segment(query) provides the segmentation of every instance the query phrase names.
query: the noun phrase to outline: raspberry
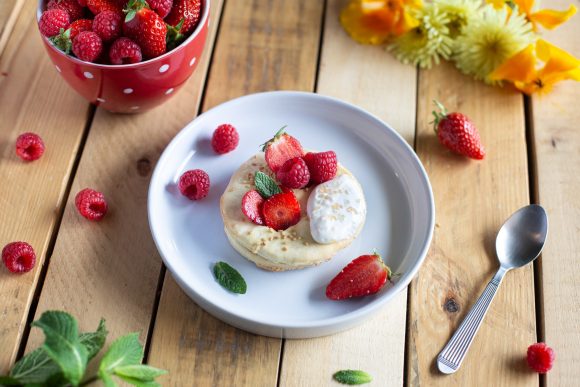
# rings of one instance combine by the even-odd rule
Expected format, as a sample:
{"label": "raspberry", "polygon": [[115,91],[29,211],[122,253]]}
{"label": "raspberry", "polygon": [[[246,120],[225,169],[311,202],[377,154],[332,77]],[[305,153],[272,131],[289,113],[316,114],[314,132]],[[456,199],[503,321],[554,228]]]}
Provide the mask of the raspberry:
{"label": "raspberry", "polygon": [[198,200],[202,199],[207,196],[210,186],[210,181],[209,177],[205,171],[198,169],[186,171],[180,178],[178,185],[180,192],[185,196],[191,200]]}
{"label": "raspberry", "polygon": [[155,11],[161,18],[165,18],[169,13],[173,5],[173,0],[149,0],[147,1],[151,9]]}
{"label": "raspberry", "polygon": [[140,47],[134,42],[128,38],[124,37],[121,37],[114,42],[111,46],[109,52],[109,57],[111,64],[116,65],[126,64],[131,63],[139,63],[142,59],[142,55]]}
{"label": "raspberry", "polygon": [[46,37],[52,37],[58,35],[61,29],[67,29],[70,24],[70,18],[69,14],[65,11],[61,9],[52,9],[44,12],[42,14],[39,21],[39,29],[42,35]]}
{"label": "raspberry", "polygon": [[548,347],[545,343],[537,343],[528,347],[527,354],[527,360],[529,367],[539,373],[545,374],[552,369],[555,358],[555,353],[552,348]]}
{"label": "raspberry", "polygon": [[99,35],[103,42],[108,42],[113,40],[117,38],[121,35],[121,31],[122,19],[121,15],[113,11],[106,10],[96,15],[93,21],[93,31],[98,35]]}
{"label": "raspberry", "polygon": [[264,225],[264,220],[262,216],[262,207],[264,200],[257,190],[249,190],[242,198],[242,212],[254,223],[260,225]]}
{"label": "raspberry", "polygon": [[84,12],[83,7],[79,4],[77,0],[50,0],[47,4],[47,10],[54,9],[60,9],[66,11],[69,15],[70,21],[74,21],[83,17]]}
{"label": "raspberry", "polygon": [[79,19],[70,24],[70,35],[69,37],[71,41],[75,39],[75,38],[80,32],[87,31],[92,31],[93,21],[89,19]]}
{"label": "raspberry", "polygon": [[36,261],[36,256],[34,250],[31,245],[25,242],[12,242],[5,246],[2,251],[2,261],[11,273],[24,273],[33,269]]}
{"label": "raspberry", "polygon": [[338,166],[336,154],[334,151],[326,151],[328,152],[312,153],[308,153],[304,156],[304,160],[310,172],[311,182],[318,184],[333,179],[336,175]]}
{"label": "raspberry", "polygon": [[90,188],[86,188],[77,193],[75,200],[75,205],[82,216],[90,220],[99,221],[104,217],[108,209],[108,205],[103,194]]}
{"label": "raspberry", "polygon": [[239,142],[239,136],[234,126],[227,124],[222,124],[216,128],[213,134],[211,142],[213,148],[216,153],[220,154],[224,154],[229,152],[235,149]]}
{"label": "raspberry", "polygon": [[101,53],[103,48],[103,44],[101,39],[95,32],[89,31],[84,31],[79,33],[73,41],[72,48],[73,53],[81,60],[88,62],[94,62],[98,58]]}
{"label": "raspberry", "polygon": [[297,189],[305,187],[310,182],[310,172],[304,160],[299,157],[295,157],[286,161],[276,173],[276,176],[283,186],[290,188]]}
{"label": "raspberry", "polygon": [[122,15],[124,5],[127,1],[122,2],[117,0],[85,0],[86,5],[93,14],[96,15],[106,10],[117,12]]}
{"label": "raspberry", "polygon": [[83,7],[86,7],[87,5],[87,0],[77,0],[78,4]]}
{"label": "raspberry", "polygon": [[16,152],[18,156],[22,159],[26,161],[33,161],[39,159],[43,154],[45,150],[45,146],[41,137],[34,133],[28,132],[19,135],[16,141]]}

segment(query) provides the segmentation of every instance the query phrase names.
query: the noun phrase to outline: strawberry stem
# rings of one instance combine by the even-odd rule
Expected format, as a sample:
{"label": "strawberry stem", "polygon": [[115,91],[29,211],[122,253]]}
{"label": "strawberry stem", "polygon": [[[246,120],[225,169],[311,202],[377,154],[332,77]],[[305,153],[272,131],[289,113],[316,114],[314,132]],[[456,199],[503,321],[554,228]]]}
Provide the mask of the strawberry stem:
{"label": "strawberry stem", "polygon": [[262,151],[265,151],[268,145],[273,142],[277,139],[282,135],[284,134],[285,128],[289,125],[285,125],[279,129],[274,136],[274,137],[264,143],[260,145]]}
{"label": "strawberry stem", "polygon": [[71,50],[72,46],[72,42],[70,38],[71,29],[69,28],[65,31],[62,27],[57,35],[48,39],[53,43],[54,47],[55,46],[59,49],[67,54],[69,54]]}
{"label": "strawberry stem", "polygon": [[447,111],[444,105],[438,101],[434,99],[433,101],[435,105],[439,110],[439,111],[432,110],[432,114],[434,115],[434,120],[431,122],[434,126],[434,130],[437,134],[438,130],[438,126],[441,121],[442,120],[448,115]]}

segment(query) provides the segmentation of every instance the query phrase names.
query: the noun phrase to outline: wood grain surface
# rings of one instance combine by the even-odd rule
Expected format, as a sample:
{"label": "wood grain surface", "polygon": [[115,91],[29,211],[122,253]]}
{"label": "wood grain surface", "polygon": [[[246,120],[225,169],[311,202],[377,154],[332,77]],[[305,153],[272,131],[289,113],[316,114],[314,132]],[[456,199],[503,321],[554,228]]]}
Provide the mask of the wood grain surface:
{"label": "wood grain surface", "polygon": [[[529,386],[538,384],[538,375],[528,371],[524,356],[527,346],[536,341],[536,328],[533,271],[531,266],[516,270],[507,274],[462,366],[455,374],[447,376],[440,374],[436,367],[436,357],[483,290],[498,267],[495,251],[495,236],[503,222],[517,209],[529,203],[528,174],[523,99],[521,95],[510,90],[490,87],[461,74],[451,65],[445,63],[430,70],[420,72],[419,86],[417,151],[428,172],[434,191],[436,211],[436,228],[432,246],[424,264],[410,288],[410,320],[408,324],[407,382],[412,386],[466,386],[477,385],[493,375],[493,386]],[[476,161],[453,155],[439,144],[430,123],[433,98],[439,100],[451,111],[460,111],[472,118],[478,128],[488,152],[484,161]]]}
{"label": "wood grain surface", "polygon": [[[11,274],[1,265],[0,274],[0,374],[4,373],[14,361],[26,323],[30,306],[55,226],[60,218],[63,199],[84,129],[89,105],[79,98],[62,80],[48,58],[38,33],[35,18],[36,2],[26,1],[17,18],[4,52],[0,59],[0,183],[0,246],[15,241],[25,241],[31,244],[35,250],[37,258],[35,269],[31,272],[20,275]],[[29,131],[37,133],[44,139],[46,151],[42,158],[33,162],[24,162],[15,154],[15,142],[18,135]]]}
{"label": "wood grain surface", "polygon": [[0,58],[11,34],[25,2],[25,0],[3,0],[0,4]]}
{"label": "wood grain surface", "polygon": [[[540,296],[543,326],[542,336],[546,343],[555,349],[556,355],[554,367],[546,376],[547,386],[570,386],[577,385],[580,378],[580,345],[580,299],[578,295],[580,291],[580,242],[578,235],[580,228],[580,175],[577,170],[580,165],[580,132],[578,126],[580,119],[580,113],[577,107],[580,94],[580,87],[578,83],[568,81],[557,85],[548,96],[533,96],[532,121],[537,177],[537,189],[539,204],[545,207],[549,217],[549,233],[546,247],[539,262],[539,277],[542,290]],[[580,17],[576,14],[575,19],[556,30],[545,33],[545,38],[580,58]],[[558,0],[550,3],[550,8],[561,9],[568,7],[570,1]]]}
{"label": "wood grain surface", "polygon": [[[305,0],[287,0],[281,1],[257,0],[249,4],[242,1],[230,1],[226,3],[206,91],[204,110],[230,99],[249,93],[277,89],[312,90],[314,86],[322,12],[322,3]],[[166,379],[167,385],[224,386],[276,386],[278,374],[281,340],[254,335],[234,328],[214,318],[202,310],[182,292],[168,272],[164,285],[152,339],[150,362],[171,371]]]}
{"label": "wood grain surface", "polygon": [[[416,69],[402,64],[381,47],[362,46],[351,40],[342,29],[338,20],[339,12],[347,2],[334,0],[327,2],[322,51],[317,86],[317,92],[346,100],[368,110],[390,124],[413,145],[415,133]],[[342,369],[363,369],[373,375],[373,382],[369,385],[382,386],[403,386],[407,292],[403,291],[376,316],[358,327],[336,335],[306,340],[287,340],[284,347],[280,380],[280,386],[322,386],[329,385],[335,372]],[[390,257],[385,257],[387,265]]]}
{"label": "wood grain surface", "polygon": [[[204,52],[193,76],[176,95],[162,106],[148,112],[136,115],[111,114],[101,109],[96,112],[66,207],[65,213],[38,306],[35,319],[45,310],[56,309],[65,310],[78,318],[81,330],[94,330],[101,316],[106,319],[109,332],[108,342],[128,332],[139,331],[142,344],[146,341],[151,320],[154,313],[162,263],[150,234],[147,219],[147,192],[152,169],[161,152],[173,136],[194,117],[199,106],[220,14],[221,1],[215,1],[212,24]],[[90,222],[79,215],[74,205],[75,194],[86,186],[104,192],[110,210],[101,222]],[[31,332],[27,351],[41,343],[42,334],[36,329]]]}

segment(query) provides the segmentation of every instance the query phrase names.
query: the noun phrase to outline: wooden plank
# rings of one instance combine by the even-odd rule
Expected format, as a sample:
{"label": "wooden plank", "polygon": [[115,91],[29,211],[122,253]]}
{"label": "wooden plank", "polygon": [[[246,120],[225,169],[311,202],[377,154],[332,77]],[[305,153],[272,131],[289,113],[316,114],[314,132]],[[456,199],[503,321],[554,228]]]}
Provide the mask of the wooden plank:
{"label": "wooden plank", "polygon": [[[461,74],[449,64],[445,63],[429,71],[420,71],[419,88],[417,150],[427,170],[433,186],[437,215],[437,224],[432,246],[424,265],[410,289],[410,313],[408,325],[408,366],[407,381],[413,386],[478,385],[493,375],[493,386],[538,385],[538,375],[527,371],[524,359],[527,346],[536,340],[536,334],[533,271],[531,266],[508,273],[460,370],[453,375],[442,376],[436,368],[435,360],[438,354],[481,293],[498,266],[495,254],[495,237],[499,228],[512,212],[529,203],[528,177],[523,100],[521,95],[508,89],[490,87]],[[460,111],[471,117],[479,129],[487,154],[485,161],[468,160],[450,153],[439,144],[430,124],[433,98],[443,102],[450,111]]]}
{"label": "wooden plank", "polygon": [[25,0],[5,0],[0,3],[0,57],[1,57],[16,22],[24,4]]}
{"label": "wooden plank", "polygon": [[[338,15],[346,1],[332,0],[327,3],[324,36],[317,92],[343,99],[365,108],[390,124],[413,145],[415,131],[416,69],[402,64],[382,48],[358,45],[345,34],[338,21]],[[341,369],[363,369],[373,375],[373,386],[403,386],[407,292],[404,291],[371,320],[358,327],[336,335],[308,340],[290,340],[285,343],[281,371],[281,386],[312,385],[329,385],[333,373]],[[356,82],[356,87],[351,86]]]}
{"label": "wooden plank", "polygon": [[[166,144],[182,127],[194,117],[198,108],[206,76],[220,14],[221,1],[215,1],[205,50],[195,73],[175,96],[160,107],[139,115],[112,114],[100,109],[96,113],[69,197],[62,223],[38,306],[36,318],[45,310],[56,309],[65,310],[78,318],[80,330],[93,330],[101,317],[106,318],[110,341],[128,332],[139,331],[141,342],[146,340],[155,303],[162,263],[150,234],[147,218],[147,193],[152,168]],[[103,192],[109,204],[109,212],[101,222],[90,222],[80,216],[74,205],[75,194],[87,186]],[[42,334],[34,328],[27,346],[28,351],[42,342]]]}
{"label": "wooden plank", "polygon": [[[279,1],[257,0],[251,3],[239,1],[227,1],[206,92],[204,110],[224,101],[244,94],[273,89],[312,90],[314,86],[322,11],[322,3],[305,0],[298,1],[292,0]],[[217,320],[202,310],[182,292],[168,273],[166,276],[153,335],[149,361],[171,371],[166,379],[168,385],[230,386],[276,386],[281,340],[253,335],[234,328]]]}
{"label": "wooden plank", "polygon": [[[532,100],[533,144],[537,158],[537,189],[539,202],[548,212],[550,227],[547,245],[539,261],[541,290],[540,297],[543,313],[543,339],[555,349],[557,356],[554,368],[546,376],[548,386],[575,386],[580,378],[580,370],[577,365],[580,361],[580,329],[580,300],[577,296],[580,292],[580,267],[578,263],[580,256],[580,242],[578,238],[580,227],[580,201],[578,194],[580,187],[580,176],[577,171],[580,161],[580,133],[578,129],[580,113],[576,107],[580,94],[579,84],[572,82],[565,82],[556,86],[552,93],[546,96],[534,96]],[[580,18],[576,15],[571,21],[554,31],[546,31],[543,37],[580,58]],[[559,0],[550,3],[550,8],[568,8],[569,1]]]}
{"label": "wooden plank", "polygon": [[[87,119],[88,104],[79,98],[60,77],[46,54],[38,33],[35,18],[36,1],[25,1],[0,61],[0,182],[0,248],[10,242],[20,240],[27,241],[36,249],[37,261],[34,271],[21,275],[10,274],[1,264],[0,276],[0,374],[4,374],[15,360],[31,303],[55,225],[60,217],[65,191]],[[18,135],[28,131],[36,132],[44,139],[46,151],[42,158],[31,163],[22,162],[15,154],[15,141]]]}

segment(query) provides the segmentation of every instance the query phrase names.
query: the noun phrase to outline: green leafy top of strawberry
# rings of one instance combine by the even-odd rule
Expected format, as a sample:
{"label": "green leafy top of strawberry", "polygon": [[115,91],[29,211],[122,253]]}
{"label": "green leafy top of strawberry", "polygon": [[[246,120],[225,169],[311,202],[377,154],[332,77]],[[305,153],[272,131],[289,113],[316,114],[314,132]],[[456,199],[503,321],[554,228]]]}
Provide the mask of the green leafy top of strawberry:
{"label": "green leafy top of strawberry", "polygon": [[269,145],[273,143],[283,135],[285,134],[285,128],[288,126],[286,125],[285,125],[279,129],[274,136],[274,137],[264,143],[260,145],[263,152],[265,152],[268,146]]}
{"label": "green leafy top of strawberry", "polygon": [[144,8],[150,9],[148,3],[144,0],[129,0],[123,12],[126,13],[125,22],[129,22],[129,21],[133,20],[137,13],[139,11]]}
{"label": "green leafy top of strawberry", "polygon": [[448,113],[447,110],[444,105],[440,102],[436,100],[433,100],[434,103],[439,110],[440,111],[437,111],[433,110],[432,113],[434,117],[434,120],[430,123],[433,123],[435,132],[437,133],[438,131],[438,126],[441,121],[442,120],[446,117]]}
{"label": "green leafy top of strawberry", "polygon": [[70,38],[71,28],[65,30],[61,27],[59,34],[48,39],[59,49],[67,54],[69,54],[71,50],[72,46],[72,42]]}

